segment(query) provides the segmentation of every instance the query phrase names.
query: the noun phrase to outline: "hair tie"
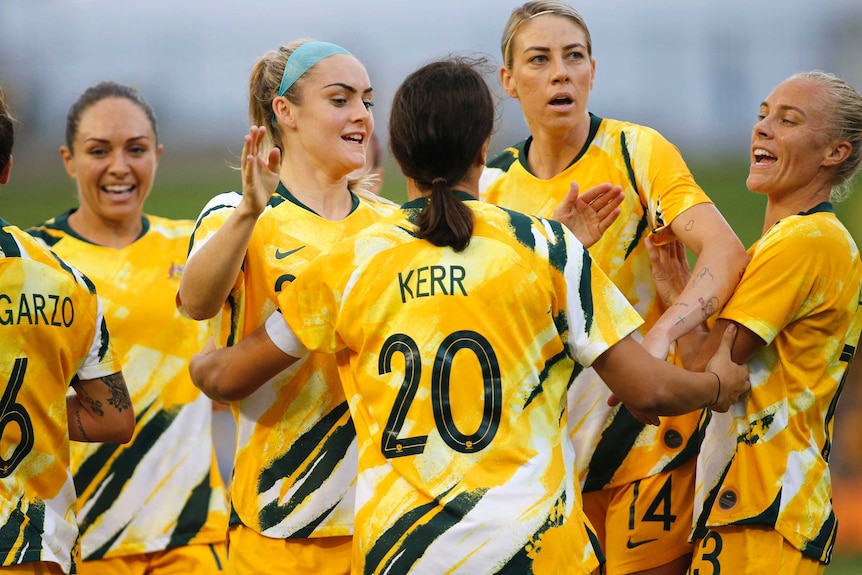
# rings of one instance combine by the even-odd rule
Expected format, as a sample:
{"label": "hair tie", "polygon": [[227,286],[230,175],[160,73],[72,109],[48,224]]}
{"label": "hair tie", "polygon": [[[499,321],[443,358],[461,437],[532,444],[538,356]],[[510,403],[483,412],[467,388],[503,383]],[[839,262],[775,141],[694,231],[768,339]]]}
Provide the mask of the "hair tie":
{"label": "hair tie", "polygon": [[449,185],[446,179],[442,177],[437,177],[433,179],[432,180],[432,186],[439,184],[443,184],[445,186]]}
{"label": "hair tie", "polygon": [[353,55],[348,51],[337,44],[313,40],[302,44],[293,51],[287,60],[277,96],[283,96],[297,80],[316,64],[327,57],[339,54]]}

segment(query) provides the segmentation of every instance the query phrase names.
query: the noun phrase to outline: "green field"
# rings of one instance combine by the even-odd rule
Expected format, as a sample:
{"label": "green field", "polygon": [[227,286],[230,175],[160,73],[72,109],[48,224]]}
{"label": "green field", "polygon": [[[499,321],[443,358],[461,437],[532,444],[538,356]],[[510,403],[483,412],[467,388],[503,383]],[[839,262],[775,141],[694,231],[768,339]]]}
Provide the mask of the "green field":
{"label": "green field", "polygon": [[[194,155],[179,155],[168,147],[162,157],[154,189],[146,205],[147,212],[168,217],[194,219],[211,196],[228,189],[239,189],[240,181],[237,152],[226,148],[199,152]],[[31,226],[77,204],[74,182],[65,174],[58,153],[24,149],[16,150],[13,175],[10,184],[0,188],[0,217],[22,227]],[[690,165],[696,180],[707,191],[746,246],[756,239],[761,233],[764,198],[745,189],[748,160],[743,156],[714,161],[692,161]],[[862,199],[858,193],[862,185],[857,184],[857,195],[835,208],[858,242],[862,239]],[[397,165],[387,164],[383,195],[399,203],[407,198]]]}
{"label": "green field", "polygon": [[827,575],[862,575],[862,555],[857,556],[838,556],[834,558],[831,564],[827,567],[826,571]]}

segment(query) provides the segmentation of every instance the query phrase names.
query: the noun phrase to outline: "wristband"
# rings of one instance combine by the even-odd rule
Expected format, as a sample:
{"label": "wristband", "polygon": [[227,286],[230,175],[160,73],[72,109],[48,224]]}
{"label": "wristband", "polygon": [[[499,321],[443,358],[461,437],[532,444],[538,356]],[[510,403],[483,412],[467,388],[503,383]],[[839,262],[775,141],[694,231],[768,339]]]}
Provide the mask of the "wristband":
{"label": "wristband", "polygon": [[721,381],[719,375],[716,373],[711,371],[708,373],[712,373],[716,377],[717,381],[717,391],[715,399],[710,405],[709,403],[709,407],[715,406],[719,400],[721,391]]}

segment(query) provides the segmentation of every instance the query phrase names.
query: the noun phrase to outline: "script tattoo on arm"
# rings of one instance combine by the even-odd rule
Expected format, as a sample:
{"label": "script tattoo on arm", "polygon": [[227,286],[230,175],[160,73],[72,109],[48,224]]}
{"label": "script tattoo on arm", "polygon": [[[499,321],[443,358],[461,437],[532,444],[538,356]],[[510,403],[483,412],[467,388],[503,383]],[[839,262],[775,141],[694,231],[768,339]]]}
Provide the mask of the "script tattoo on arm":
{"label": "script tattoo on arm", "polygon": [[78,429],[83,437],[86,441],[91,441],[90,437],[87,434],[81,419],[80,411],[76,411],[75,414]]}
{"label": "script tattoo on arm", "polygon": [[111,397],[107,402],[114,406],[120,412],[131,407],[131,400],[123,376],[119,373],[114,373],[103,378],[104,383],[108,386],[111,391]]}

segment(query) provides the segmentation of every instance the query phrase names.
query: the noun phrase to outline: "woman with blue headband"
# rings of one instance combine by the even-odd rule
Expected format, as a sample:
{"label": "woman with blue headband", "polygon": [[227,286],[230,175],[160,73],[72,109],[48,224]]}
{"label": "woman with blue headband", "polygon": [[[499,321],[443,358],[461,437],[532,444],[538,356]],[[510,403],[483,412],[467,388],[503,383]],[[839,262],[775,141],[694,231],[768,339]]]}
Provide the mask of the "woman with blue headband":
{"label": "woman with blue headband", "polygon": [[[344,48],[324,41],[299,41],[267,53],[252,67],[249,110],[253,126],[245,140],[242,165],[250,154],[262,153],[278,185],[266,188],[243,182],[243,192],[220,193],[203,208],[190,244],[189,259],[178,293],[178,305],[194,319],[210,319],[216,346],[233,345],[260,326],[277,307],[277,295],[300,274],[314,257],[395,209],[363,189],[364,181],[353,182],[348,175],[365,165],[366,148],[374,126],[371,83],[363,65]],[[229,532],[228,570],[233,574],[302,573],[328,574],[349,573],[357,458],[356,436],[338,375],[336,356],[315,354],[259,386],[254,386],[219,400],[230,404],[238,425],[231,498],[233,510]]]}

